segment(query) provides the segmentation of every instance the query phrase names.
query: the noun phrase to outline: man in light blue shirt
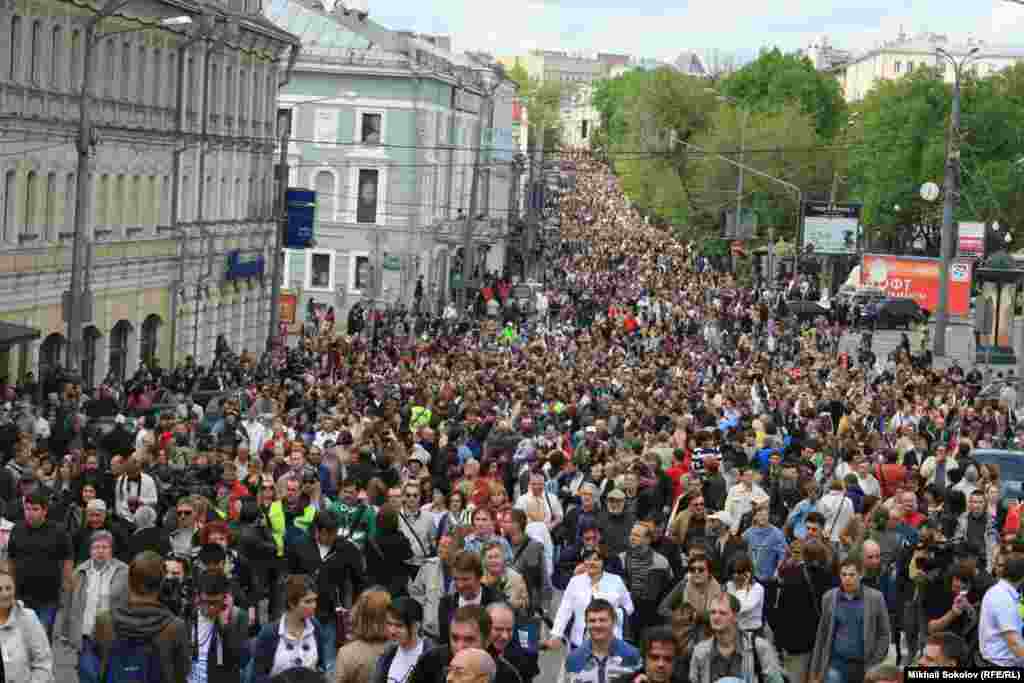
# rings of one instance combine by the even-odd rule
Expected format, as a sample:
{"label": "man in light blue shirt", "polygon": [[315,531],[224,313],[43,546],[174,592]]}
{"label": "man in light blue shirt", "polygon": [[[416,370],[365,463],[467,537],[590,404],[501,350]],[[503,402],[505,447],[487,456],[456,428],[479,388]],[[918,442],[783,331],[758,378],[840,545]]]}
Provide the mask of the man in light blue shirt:
{"label": "man in light blue shirt", "polygon": [[1020,611],[1020,589],[1024,581],[1024,554],[1014,553],[1008,557],[1005,570],[1000,581],[986,592],[982,601],[979,623],[979,643],[981,656],[989,665],[1005,668],[1024,668],[1024,641],[1021,634],[1024,623]]}

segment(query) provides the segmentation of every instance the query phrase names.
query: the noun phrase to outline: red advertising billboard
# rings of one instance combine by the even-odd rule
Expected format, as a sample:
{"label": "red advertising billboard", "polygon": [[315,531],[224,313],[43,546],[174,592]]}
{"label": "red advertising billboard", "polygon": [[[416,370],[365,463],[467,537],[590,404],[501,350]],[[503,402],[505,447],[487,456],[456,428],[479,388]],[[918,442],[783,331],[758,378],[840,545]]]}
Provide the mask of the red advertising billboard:
{"label": "red advertising billboard", "polygon": [[[861,268],[861,285],[883,289],[890,297],[907,297],[915,299],[921,307],[933,313],[937,310],[939,298],[939,259],[891,255],[863,254]],[[969,261],[955,260],[950,266],[949,315],[963,317],[968,317],[972,274],[972,266]]]}

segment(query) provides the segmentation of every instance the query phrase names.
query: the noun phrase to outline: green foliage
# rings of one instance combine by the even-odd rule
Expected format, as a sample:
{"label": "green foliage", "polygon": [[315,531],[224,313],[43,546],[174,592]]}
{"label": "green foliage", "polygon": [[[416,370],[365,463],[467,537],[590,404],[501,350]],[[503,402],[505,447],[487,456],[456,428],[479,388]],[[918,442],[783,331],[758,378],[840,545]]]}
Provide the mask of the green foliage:
{"label": "green foliage", "polygon": [[561,99],[566,91],[559,81],[542,81],[538,78],[529,76],[525,67],[518,61],[508,72],[508,77],[518,85],[519,91],[518,95],[526,108],[529,128],[529,145],[534,148],[542,146],[551,149],[557,146]]}
{"label": "green foliage", "polygon": [[844,119],[846,108],[839,83],[833,75],[816,70],[808,58],[795,54],[784,54],[777,49],[762,51],[758,58],[724,79],[720,85],[721,92],[740,101],[746,106],[757,112],[767,113],[780,111],[796,102],[802,112],[813,117],[818,135],[825,140],[831,140],[839,131]]}
{"label": "green foliage", "polygon": [[[849,159],[851,192],[864,201],[863,222],[871,228],[873,242],[884,248],[907,251],[916,240],[923,243],[927,253],[938,254],[941,224],[941,200],[931,203],[919,198],[920,185],[928,181],[943,184],[953,88],[934,70],[925,68],[896,81],[881,81],[860,104],[860,142],[852,147]],[[978,80],[968,75],[962,83],[962,98],[960,199],[955,217],[959,220],[999,221],[1013,232],[1021,225],[1021,212],[1024,208],[1024,169],[1014,163],[1021,155],[1021,141],[1024,137],[1024,68],[1017,66],[990,78]]]}

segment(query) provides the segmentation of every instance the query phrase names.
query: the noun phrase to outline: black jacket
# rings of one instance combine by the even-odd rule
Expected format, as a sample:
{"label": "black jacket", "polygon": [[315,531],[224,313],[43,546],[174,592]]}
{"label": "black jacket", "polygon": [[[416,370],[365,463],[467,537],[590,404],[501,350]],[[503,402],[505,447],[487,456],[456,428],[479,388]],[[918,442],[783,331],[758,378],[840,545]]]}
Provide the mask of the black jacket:
{"label": "black jacket", "polygon": [[[444,643],[449,643],[450,626],[458,606],[459,598],[459,593],[452,593],[442,597],[439,603],[438,612],[439,642]],[[485,607],[495,602],[499,602],[501,598],[494,589],[486,585],[481,585],[481,606]]]}
{"label": "black jacket", "polygon": [[407,537],[399,531],[375,536],[367,541],[365,548],[367,583],[384,586],[395,597],[407,594],[409,581],[415,570],[408,562],[413,558],[413,550]]}
{"label": "black jacket", "polygon": [[125,550],[124,555],[129,558],[133,558],[140,553],[149,550],[165,557],[171,554],[168,530],[155,526],[144,529],[137,530],[125,539]]}
{"label": "black jacket", "polygon": [[321,559],[319,547],[312,535],[303,535],[301,541],[285,548],[290,573],[311,575],[316,578],[318,588],[317,617],[322,623],[328,623],[335,618],[335,610],[340,598],[345,605],[351,604],[344,599],[346,595],[356,596],[362,589],[362,560],[358,548],[348,540],[338,537],[326,557]]}

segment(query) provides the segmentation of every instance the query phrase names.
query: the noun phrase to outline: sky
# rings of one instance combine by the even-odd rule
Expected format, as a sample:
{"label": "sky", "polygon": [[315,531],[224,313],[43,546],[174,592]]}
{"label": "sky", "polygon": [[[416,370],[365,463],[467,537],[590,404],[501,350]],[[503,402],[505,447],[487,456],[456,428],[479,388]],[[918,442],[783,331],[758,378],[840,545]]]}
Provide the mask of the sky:
{"label": "sky", "polygon": [[896,37],[901,28],[910,36],[925,31],[947,34],[958,45],[973,37],[994,44],[1024,46],[1024,6],[1002,0],[758,0],[483,0],[348,0],[354,6],[368,7],[371,18],[392,29],[452,35],[454,50],[483,50],[499,56],[522,54],[534,48],[589,52],[625,53],[640,57],[674,59],[683,50],[720,50],[744,60],[753,58],[762,47],[778,47],[786,52],[804,48],[826,35],[835,47],[863,50]]}

